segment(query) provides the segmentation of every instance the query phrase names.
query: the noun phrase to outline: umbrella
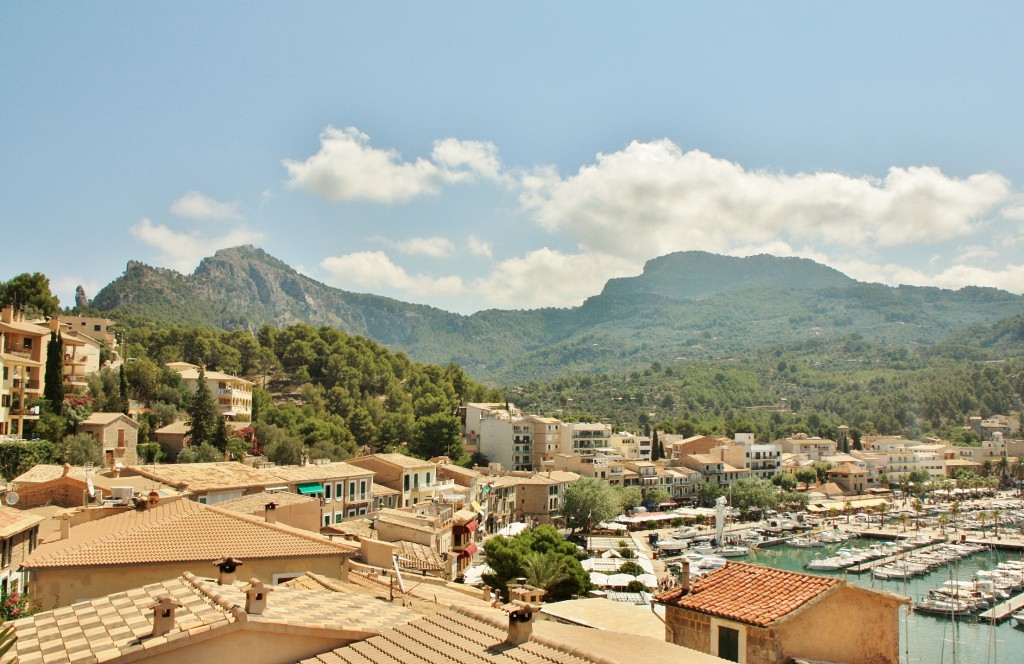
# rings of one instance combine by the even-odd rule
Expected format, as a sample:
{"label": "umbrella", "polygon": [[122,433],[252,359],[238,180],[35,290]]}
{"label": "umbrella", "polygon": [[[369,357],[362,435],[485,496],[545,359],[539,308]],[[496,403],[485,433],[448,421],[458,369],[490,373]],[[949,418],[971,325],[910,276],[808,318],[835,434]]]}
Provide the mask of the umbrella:
{"label": "umbrella", "polygon": [[482,579],[482,575],[493,571],[491,569],[488,565],[484,564],[470,567],[465,570],[463,584],[475,586],[483,583]]}
{"label": "umbrella", "polygon": [[654,588],[658,587],[658,581],[657,577],[653,574],[645,574],[638,575],[635,579],[642,582],[646,587],[650,588]]}
{"label": "umbrella", "polygon": [[518,522],[513,522],[499,530],[498,534],[507,537],[512,537],[519,534],[528,527],[526,523]]}
{"label": "umbrella", "polygon": [[596,572],[590,572],[590,580],[593,585],[600,587],[608,587],[608,575]]}
{"label": "umbrella", "polygon": [[623,524],[614,522],[603,522],[597,525],[599,529],[605,529],[609,530],[624,531],[628,530],[627,526]]}
{"label": "umbrella", "polygon": [[626,574],[619,573],[607,576],[607,585],[613,587],[625,587],[632,581],[636,580],[636,577]]}

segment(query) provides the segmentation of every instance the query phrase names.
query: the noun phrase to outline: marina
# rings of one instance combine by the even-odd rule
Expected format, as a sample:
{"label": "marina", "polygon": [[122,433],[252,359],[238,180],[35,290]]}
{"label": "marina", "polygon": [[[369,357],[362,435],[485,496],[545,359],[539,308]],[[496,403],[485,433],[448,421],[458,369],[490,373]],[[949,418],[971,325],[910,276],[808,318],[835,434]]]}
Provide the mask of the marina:
{"label": "marina", "polygon": [[[901,662],[908,664],[933,664],[941,662],[987,662],[993,664],[1008,664],[1019,661],[1020,648],[1024,646],[1024,629],[1008,618],[1019,613],[1024,606],[1024,595],[1017,594],[983,613],[955,605],[925,604],[937,611],[907,610],[901,619]],[[752,552],[745,560],[749,562],[784,569],[828,576],[837,576],[866,587],[892,592],[909,598],[913,607],[933,597],[931,592],[949,582],[972,580],[996,571],[1000,563],[1020,564],[1021,553],[986,547],[918,575],[905,578],[879,578],[872,574],[851,575],[849,570],[807,570],[807,565],[815,560],[835,556],[840,548],[870,551],[872,546],[879,546],[878,540],[859,537],[843,543],[828,544],[823,547],[803,548],[785,544]],[[939,548],[930,545],[926,550]]]}

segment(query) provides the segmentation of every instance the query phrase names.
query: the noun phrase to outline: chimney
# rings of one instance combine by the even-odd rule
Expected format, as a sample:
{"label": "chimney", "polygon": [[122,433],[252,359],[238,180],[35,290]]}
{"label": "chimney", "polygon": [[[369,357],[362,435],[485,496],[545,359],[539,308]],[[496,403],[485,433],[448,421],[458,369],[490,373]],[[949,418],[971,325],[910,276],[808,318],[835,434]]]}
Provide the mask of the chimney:
{"label": "chimney", "polygon": [[70,518],[71,518],[69,514],[63,514],[57,517],[60,522],[60,540],[65,540],[69,538],[70,530]]}
{"label": "chimney", "polygon": [[689,561],[683,560],[681,563],[681,577],[680,584],[683,594],[688,594],[690,590],[690,578]]}
{"label": "chimney", "polygon": [[227,555],[226,557],[213,563],[219,570],[218,585],[232,585],[235,581],[237,567],[244,563]]}
{"label": "chimney", "polygon": [[265,521],[268,523],[277,523],[276,514],[276,510],[277,506],[275,502],[270,502],[265,505]]}
{"label": "chimney", "polygon": [[267,600],[267,594],[275,589],[272,587],[266,587],[263,582],[255,578],[251,578],[249,584],[242,589],[246,594],[246,599],[245,610],[247,614],[258,615],[262,615],[266,608]]}
{"label": "chimney", "polygon": [[511,645],[518,646],[528,642],[532,634],[533,613],[540,608],[527,604],[516,609],[509,614],[509,618],[508,633],[505,642]]}
{"label": "chimney", "polygon": [[166,634],[172,630],[175,626],[174,613],[176,608],[181,608],[183,605],[173,598],[167,595],[163,595],[158,598],[156,603],[149,607],[153,612],[153,626],[151,636],[158,637]]}
{"label": "chimney", "polygon": [[63,467],[62,476],[67,477],[69,474],[71,469],[71,465],[68,463],[64,463]]}

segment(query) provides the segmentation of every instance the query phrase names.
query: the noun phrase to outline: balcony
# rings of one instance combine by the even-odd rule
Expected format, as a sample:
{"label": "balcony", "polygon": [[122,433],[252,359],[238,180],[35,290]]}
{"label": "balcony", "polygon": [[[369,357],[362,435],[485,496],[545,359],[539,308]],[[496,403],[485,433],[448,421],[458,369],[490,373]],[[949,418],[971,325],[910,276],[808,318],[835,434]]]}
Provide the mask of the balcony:
{"label": "balcony", "polygon": [[15,378],[12,382],[13,388],[17,389],[37,391],[42,389],[39,380]]}

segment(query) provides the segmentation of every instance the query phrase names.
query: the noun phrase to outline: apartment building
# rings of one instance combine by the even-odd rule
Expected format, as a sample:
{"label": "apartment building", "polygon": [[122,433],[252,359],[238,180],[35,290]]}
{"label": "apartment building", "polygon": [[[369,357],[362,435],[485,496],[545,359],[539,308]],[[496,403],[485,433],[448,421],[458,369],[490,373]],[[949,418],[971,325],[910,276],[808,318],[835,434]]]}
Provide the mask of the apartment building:
{"label": "apartment building", "polygon": [[464,448],[471,453],[476,452],[485,456],[489,461],[499,463],[505,468],[513,470],[532,470],[534,463],[534,422],[529,418],[523,418],[514,405],[505,403],[469,403],[459,409],[459,415],[463,425]]}
{"label": "apartment building", "polygon": [[265,469],[268,474],[283,481],[275,488],[320,499],[320,522],[323,527],[365,515],[374,509],[374,471],[344,462],[333,462],[320,464],[313,463],[297,466],[281,466]]}
{"label": "apartment building", "polygon": [[554,470],[568,471],[584,477],[599,479],[613,486],[623,486],[625,465],[623,459],[617,456],[598,454],[590,456],[558,454],[553,457],[552,466]]}
{"label": "apartment building", "polygon": [[13,307],[8,306],[0,309],[0,435],[21,438],[26,421],[37,420],[39,416],[39,409],[28,405],[28,400],[43,397],[44,377],[50,331],[47,326],[24,321],[21,316]]}
{"label": "apartment building", "polygon": [[138,434],[139,424],[127,415],[117,412],[94,412],[77,426],[78,433],[85,433],[93,436],[100,446],[103,456],[105,466],[112,469],[134,465],[138,463],[136,448],[138,441]]}
{"label": "apartment building", "polygon": [[[204,377],[207,387],[215,402],[221,415],[226,419],[247,422],[251,420],[253,383],[242,378],[217,371],[204,371]],[[198,390],[199,369],[197,365],[184,362],[172,362],[165,365],[180,374],[184,383],[193,391]]]}
{"label": "apartment building", "polygon": [[805,434],[801,433],[774,441],[773,445],[778,445],[783,453],[799,454],[811,461],[821,461],[825,457],[836,454],[838,447],[837,441],[815,437],[810,437]]}
{"label": "apartment building", "polygon": [[396,453],[379,453],[351,459],[347,462],[355,466],[373,471],[375,482],[400,492],[398,507],[408,507],[421,502],[428,501],[440,496],[444,490],[455,485],[452,480],[438,481],[436,472],[437,464]]}
{"label": "apartment building", "polygon": [[28,572],[19,570],[21,564],[32,553],[38,542],[39,524],[44,520],[43,516],[0,505],[0,591],[4,595],[21,591],[27,587],[29,579]]}
{"label": "apartment building", "polygon": [[585,456],[591,456],[602,450],[612,450],[610,425],[598,423],[574,422],[562,423],[560,428],[561,438],[560,451],[564,454],[575,454]]}

